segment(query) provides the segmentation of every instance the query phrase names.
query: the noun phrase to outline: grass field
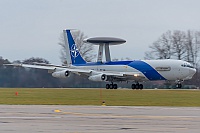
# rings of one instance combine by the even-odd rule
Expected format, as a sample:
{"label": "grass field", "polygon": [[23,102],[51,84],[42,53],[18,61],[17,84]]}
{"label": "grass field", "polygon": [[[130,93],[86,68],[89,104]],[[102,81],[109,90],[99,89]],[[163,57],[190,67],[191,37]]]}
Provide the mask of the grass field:
{"label": "grass field", "polygon": [[[0,104],[7,104],[14,105],[12,104],[23,105],[79,105],[100,105],[104,99],[107,105],[112,106],[173,106],[200,107],[200,90],[117,90],[95,89],[50,89],[30,88],[22,89],[4,88],[0,88]],[[15,93],[18,92],[18,95]]]}

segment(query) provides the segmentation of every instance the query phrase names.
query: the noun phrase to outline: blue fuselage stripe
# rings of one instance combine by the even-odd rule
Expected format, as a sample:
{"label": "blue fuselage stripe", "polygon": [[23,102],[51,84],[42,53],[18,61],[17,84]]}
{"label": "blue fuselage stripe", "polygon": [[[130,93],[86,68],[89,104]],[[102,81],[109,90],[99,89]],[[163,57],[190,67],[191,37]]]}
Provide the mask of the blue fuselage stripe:
{"label": "blue fuselage stripe", "polygon": [[154,68],[145,62],[143,61],[134,61],[129,64],[127,65],[129,66],[136,69],[141,72],[150,80],[166,80],[163,76],[158,73]]}

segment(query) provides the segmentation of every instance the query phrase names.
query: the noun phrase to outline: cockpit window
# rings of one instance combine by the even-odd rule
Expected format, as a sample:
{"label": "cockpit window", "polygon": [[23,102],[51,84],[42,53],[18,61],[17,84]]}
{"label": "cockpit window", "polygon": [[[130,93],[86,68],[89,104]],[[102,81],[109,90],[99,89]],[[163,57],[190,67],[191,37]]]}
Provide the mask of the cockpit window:
{"label": "cockpit window", "polygon": [[185,63],[180,66],[185,67],[193,68],[195,67],[190,64],[186,63]]}

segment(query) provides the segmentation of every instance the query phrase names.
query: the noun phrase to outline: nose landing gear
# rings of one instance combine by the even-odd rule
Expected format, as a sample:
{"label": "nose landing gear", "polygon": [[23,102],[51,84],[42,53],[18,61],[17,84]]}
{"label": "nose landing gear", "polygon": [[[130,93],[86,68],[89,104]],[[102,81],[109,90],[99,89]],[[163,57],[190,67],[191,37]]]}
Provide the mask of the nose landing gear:
{"label": "nose landing gear", "polygon": [[176,88],[182,88],[182,86],[181,82],[183,82],[183,80],[177,80],[176,83]]}
{"label": "nose landing gear", "polygon": [[176,84],[176,88],[182,88],[182,84],[181,83],[177,83],[179,84]]}

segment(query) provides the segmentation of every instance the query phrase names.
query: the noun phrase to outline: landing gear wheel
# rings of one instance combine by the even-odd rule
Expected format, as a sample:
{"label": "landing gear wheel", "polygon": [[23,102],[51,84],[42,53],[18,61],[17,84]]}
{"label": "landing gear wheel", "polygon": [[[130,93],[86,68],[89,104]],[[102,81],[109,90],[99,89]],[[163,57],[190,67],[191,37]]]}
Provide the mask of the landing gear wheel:
{"label": "landing gear wheel", "polygon": [[131,88],[134,89],[136,88],[136,85],[134,84],[132,84]]}
{"label": "landing gear wheel", "polygon": [[116,89],[118,88],[117,84],[113,84],[113,88]]}
{"label": "landing gear wheel", "polygon": [[178,83],[180,84],[176,84],[176,88],[182,88],[182,84]]}
{"label": "landing gear wheel", "polygon": [[114,85],[112,84],[110,84],[110,89],[113,89],[114,87]]}
{"label": "landing gear wheel", "polygon": [[140,85],[138,84],[136,84],[136,89],[139,89]]}
{"label": "landing gear wheel", "polygon": [[110,89],[110,85],[108,84],[106,84],[106,89]]}
{"label": "landing gear wheel", "polygon": [[139,90],[140,88],[142,91],[143,87],[143,84],[140,84],[139,86]]}

